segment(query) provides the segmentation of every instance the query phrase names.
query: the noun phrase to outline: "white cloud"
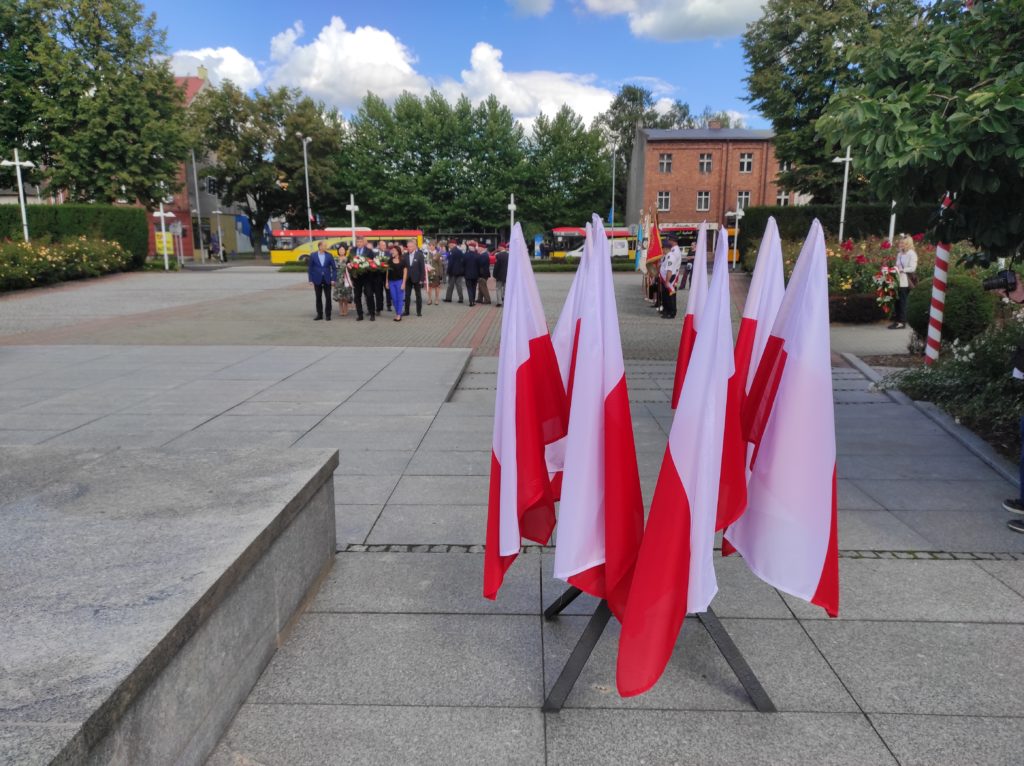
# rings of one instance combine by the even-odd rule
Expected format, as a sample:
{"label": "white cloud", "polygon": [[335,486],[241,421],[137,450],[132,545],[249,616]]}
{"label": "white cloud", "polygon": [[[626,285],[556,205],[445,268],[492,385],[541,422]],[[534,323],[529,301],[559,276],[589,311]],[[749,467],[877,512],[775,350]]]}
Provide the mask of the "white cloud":
{"label": "white cloud", "polygon": [[392,100],[405,90],[418,94],[426,93],[430,86],[429,81],[415,70],[415,55],[388,31],[363,25],[350,31],[340,17],[333,17],[327,26],[323,27],[315,39],[304,45],[298,43],[305,33],[300,21],[271,40],[271,62],[268,79],[270,85],[297,87],[312,97],[348,109],[355,108],[369,90],[387,100]]}
{"label": "white cloud", "polygon": [[589,11],[604,15],[627,14],[631,31],[636,36],[668,41],[675,40],[731,37],[743,32],[748,23],[760,17],[764,0],[582,0],[583,6]]}
{"label": "white cloud", "polygon": [[170,65],[173,73],[180,76],[197,75],[199,66],[205,66],[209,73],[209,78],[214,85],[218,85],[225,80],[230,80],[245,91],[259,86],[262,81],[261,73],[253,60],[245,56],[233,47],[222,47],[220,48],[206,48],[190,51],[178,51],[171,56]]}
{"label": "white cloud", "polygon": [[543,16],[549,13],[552,9],[554,4],[554,0],[507,0],[519,14],[530,16]]}
{"label": "white cloud", "polygon": [[508,72],[501,61],[502,51],[484,42],[479,42],[473,48],[470,59],[470,69],[461,71],[461,80],[446,80],[439,88],[449,99],[464,94],[476,103],[493,93],[519,119],[529,122],[541,112],[552,115],[564,104],[569,105],[589,123],[592,118],[606,109],[615,96],[613,92],[595,84],[595,76],[539,70],[519,72]]}

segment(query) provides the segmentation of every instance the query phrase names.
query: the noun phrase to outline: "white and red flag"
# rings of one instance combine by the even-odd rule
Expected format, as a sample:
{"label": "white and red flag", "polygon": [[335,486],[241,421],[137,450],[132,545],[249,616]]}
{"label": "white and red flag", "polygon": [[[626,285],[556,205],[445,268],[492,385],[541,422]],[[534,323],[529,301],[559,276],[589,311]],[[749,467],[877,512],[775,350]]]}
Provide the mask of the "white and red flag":
{"label": "white and red flag", "polygon": [[744,558],[751,570],[767,583],[783,591],[823,607],[830,616],[837,616],[839,603],[836,491],[836,444],[832,386],[826,253],[822,225],[815,219],[796,264],[743,409],[744,432],[753,445],[747,511],[725,531],[725,538]]}
{"label": "white and red flag", "polygon": [[708,291],[707,272],[707,222],[703,221],[699,228],[695,246],[686,312],[684,319],[677,356],[671,404],[674,410],[678,405],[680,395],[696,339],[698,327]]}
{"label": "white and red flag", "polygon": [[[558,320],[551,334],[552,341],[567,401],[571,406],[579,333],[581,311],[585,297],[586,269],[591,260],[592,240],[591,223],[586,223],[586,235],[582,256]],[[555,500],[560,499],[566,444],[564,437],[546,447],[546,458]]]}
{"label": "white and red flag", "polygon": [[590,261],[585,271],[568,432],[566,444],[554,566],[554,575],[589,594],[606,599],[613,614],[622,619],[637,553],[643,533],[643,506],[611,268],[610,246],[600,219],[595,214],[592,227]]}
{"label": "white and red flag", "polygon": [[647,691],[657,682],[669,661],[686,613],[706,611],[717,590],[713,557],[728,379],[734,372],[727,249],[717,251],[714,271],[693,349],[692,357],[672,426],[634,574],[621,633],[617,666],[617,686],[621,696],[633,696]]}
{"label": "white and red flag", "polygon": [[[735,521],[745,510],[747,503],[748,466],[751,449],[743,433],[741,412],[782,300],[785,289],[781,243],[775,218],[770,216],[759,249],[757,259],[747,295],[734,351],[735,371],[729,382],[729,396],[726,414],[721,485],[716,529],[724,529]],[[723,543],[723,556],[732,552],[728,543]]]}
{"label": "white and red flag", "polygon": [[548,542],[555,524],[554,501],[545,459],[545,446],[563,436],[568,426],[565,395],[534,275],[520,225],[515,225],[510,242],[505,304],[500,340],[484,566],[484,596],[495,599],[504,575],[520,551],[522,537],[543,544]]}

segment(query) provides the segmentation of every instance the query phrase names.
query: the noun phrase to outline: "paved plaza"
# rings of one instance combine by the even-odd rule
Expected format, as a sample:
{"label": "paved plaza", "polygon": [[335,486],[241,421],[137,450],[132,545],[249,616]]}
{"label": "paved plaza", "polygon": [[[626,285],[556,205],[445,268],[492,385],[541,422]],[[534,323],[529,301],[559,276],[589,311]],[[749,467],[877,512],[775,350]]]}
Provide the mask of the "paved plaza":
{"label": "paved plaza", "polygon": [[[142,448],[210,458],[218,451],[248,446],[272,450],[337,448],[341,460],[334,479],[338,553],[334,567],[267,667],[208,762],[213,766],[378,763],[668,764],[1017,764],[1024,749],[1024,680],[1015,649],[1024,643],[1024,536],[1007,531],[1000,500],[1017,493],[1000,461],[971,452],[948,423],[940,423],[909,402],[874,390],[871,379],[838,352],[891,354],[904,348],[906,335],[877,328],[833,328],[838,453],[841,615],[837,620],[754,579],[740,558],[715,559],[721,589],[713,606],[781,712],[759,715],[699,622],[689,619],[661,682],[646,695],[623,701],[614,690],[617,631],[613,620],[560,714],[542,714],[539,709],[595,604],[581,597],[556,621],[545,622],[540,612],[564,587],[550,578],[552,549],[530,545],[512,568],[496,603],[480,597],[499,309],[445,304],[401,323],[312,322],[312,297],[301,276],[250,266],[203,273],[129,275],[0,298],[0,444],[70,449]],[[668,399],[680,322],[657,319],[642,300],[635,275],[615,275],[644,500],[651,500],[671,421]],[[572,275],[538,276],[549,320],[556,318]],[[746,278],[735,277],[737,300]]]}

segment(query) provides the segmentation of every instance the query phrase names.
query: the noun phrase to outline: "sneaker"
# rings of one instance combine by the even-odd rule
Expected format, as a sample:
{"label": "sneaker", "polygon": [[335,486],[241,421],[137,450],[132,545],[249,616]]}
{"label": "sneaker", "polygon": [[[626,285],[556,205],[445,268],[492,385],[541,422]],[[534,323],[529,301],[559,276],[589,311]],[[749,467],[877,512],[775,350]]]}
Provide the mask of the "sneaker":
{"label": "sneaker", "polygon": [[1024,533],[1024,521],[1015,519],[1007,522],[1007,527],[1011,530],[1018,533]]}
{"label": "sneaker", "polygon": [[1003,500],[1002,508],[1008,512],[1020,515],[1024,515],[1024,500],[1017,498]]}
{"label": "sneaker", "polygon": [[888,325],[887,329],[893,330],[894,329],[898,329],[899,325],[899,323],[897,322],[893,322]]}

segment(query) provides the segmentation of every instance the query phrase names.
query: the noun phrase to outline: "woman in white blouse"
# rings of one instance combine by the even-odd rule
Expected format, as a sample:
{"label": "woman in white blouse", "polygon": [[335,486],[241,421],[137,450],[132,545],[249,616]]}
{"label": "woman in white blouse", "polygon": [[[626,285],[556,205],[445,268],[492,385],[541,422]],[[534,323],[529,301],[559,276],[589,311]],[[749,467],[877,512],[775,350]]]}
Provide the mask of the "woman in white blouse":
{"label": "woman in white blouse", "polygon": [[908,296],[910,289],[916,282],[917,255],[913,248],[914,243],[912,237],[904,236],[899,241],[895,267],[898,279],[898,294],[893,322],[889,325],[889,329],[902,329],[906,327],[906,319]]}

